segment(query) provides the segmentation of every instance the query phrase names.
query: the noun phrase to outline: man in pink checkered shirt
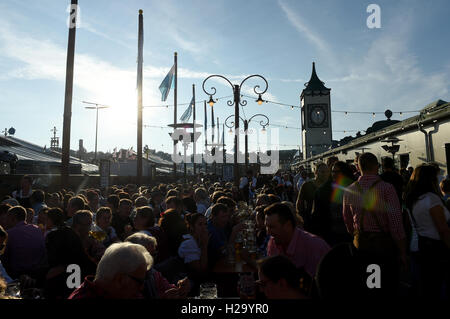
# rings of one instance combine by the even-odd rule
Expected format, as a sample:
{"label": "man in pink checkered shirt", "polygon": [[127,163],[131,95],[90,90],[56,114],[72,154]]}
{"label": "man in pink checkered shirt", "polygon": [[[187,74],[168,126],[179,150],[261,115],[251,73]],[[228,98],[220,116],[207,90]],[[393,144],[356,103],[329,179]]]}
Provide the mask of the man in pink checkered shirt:
{"label": "man in pink checkered shirt", "polygon": [[[343,200],[343,216],[348,232],[353,235],[358,232],[362,239],[365,234],[366,243],[371,241],[367,239],[367,235],[379,238],[384,233],[385,238],[392,238],[392,250],[393,254],[385,253],[379,253],[380,249],[376,253],[377,247],[372,247],[364,252],[372,256],[374,255],[381,256],[393,264],[398,265],[398,261],[394,259],[398,256],[401,266],[406,267],[407,263],[406,254],[406,239],[402,221],[402,214],[400,204],[394,186],[386,182],[382,181],[378,174],[379,165],[376,157],[371,153],[363,153],[359,158],[358,163],[361,171],[361,175],[356,182],[350,185],[345,192]],[[354,243],[358,244],[358,240],[356,237]],[[359,250],[363,251],[364,245]]]}

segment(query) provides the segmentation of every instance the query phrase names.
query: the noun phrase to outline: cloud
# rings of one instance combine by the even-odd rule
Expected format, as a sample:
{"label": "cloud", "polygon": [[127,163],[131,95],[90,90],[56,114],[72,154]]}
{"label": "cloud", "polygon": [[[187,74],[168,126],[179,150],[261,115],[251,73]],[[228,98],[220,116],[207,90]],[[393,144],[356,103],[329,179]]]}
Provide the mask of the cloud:
{"label": "cloud", "polygon": [[321,51],[323,52],[327,50],[327,45],[325,41],[305,24],[300,16],[296,13],[286,4],[283,1],[279,0],[278,3],[281,8],[286,15],[289,21],[297,30],[301,35],[303,35],[311,42]]}
{"label": "cloud", "polygon": [[[80,22],[79,27],[84,30],[113,42],[122,46],[128,49],[133,49],[134,51],[135,47],[128,43],[120,40],[117,36],[110,36],[107,34],[103,32],[99,31],[89,23],[85,21],[84,17]],[[125,38],[129,38],[128,34]]]}

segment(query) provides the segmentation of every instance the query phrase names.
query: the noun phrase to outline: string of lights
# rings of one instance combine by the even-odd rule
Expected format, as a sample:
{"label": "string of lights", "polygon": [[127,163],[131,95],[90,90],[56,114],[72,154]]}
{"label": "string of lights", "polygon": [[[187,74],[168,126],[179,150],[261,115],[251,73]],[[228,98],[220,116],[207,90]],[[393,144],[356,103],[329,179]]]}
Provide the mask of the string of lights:
{"label": "string of lights", "polygon": [[[376,112],[370,111],[353,111],[337,110],[333,110],[330,112],[339,113],[344,113],[345,115],[352,114],[372,114],[373,116],[376,114],[383,114],[386,112],[382,111],[374,111]],[[297,108],[300,109],[301,107],[296,105],[283,103],[269,100],[264,100],[264,102],[279,105],[291,107],[291,109]],[[392,113],[396,113],[400,115],[401,117],[403,114],[410,113],[420,113],[421,111],[419,110],[417,111],[392,111]],[[248,98],[256,98],[251,96],[246,95],[241,95]]]}
{"label": "string of lights", "polygon": [[[278,128],[288,129],[301,130],[301,128],[299,127],[292,127],[284,125],[276,124],[270,124],[267,126],[280,127]],[[361,132],[365,132],[365,130],[334,130],[331,132],[338,133],[350,133]],[[174,128],[161,126],[151,125],[143,125],[144,128],[149,128],[168,129],[172,129]],[[212,125],[209,127],[212,128]]]}
{"label": "string of lights", "polygon": [[[175,105],[173,104],[168,104],[164,105],[158,105],[142,106],[145,108],[152,108],[166,107],[164,108],[172,107]],[[234,96],[230,95],[229,96],[225,96],[221,97],[215,99],[216,102],[222,99],[224,99],[229,98]],[[188,103],[177,103],[177,106],[182,106],[189,105],[192,103],[190,102]],[[194,102],[197,103],[195,104],[200,103],[206,101],[204,100],[199,100]]]}
{"label": "string of lights", "polygon": [[[344,115],[353,114],[371,114],[374,118],[378,114],[384,114],[384,111],[359,111],[337,110],[331,110],[332,113],[343,113]],[[270,100],[262,100],[266,103],[290,107],[293,109],[295,108],[300,109],[301,107],[297,105],[284,103]],[[420,113],[420,110],[410,110],[408,111],[392,111],[393,114],[399,114],[401,117],[403,114],[414,113]],[[145,108],[166,108],[173,107],[173,104],[166,104],[164,105],[156,105],[142,106]],[[220,97],[215,99],[215,103],[220,100],[229,98],[234,97],[231,95]],[[183,106],[190,105],[190,102],[186,103],[177,103],[177,106]],[[257,98],[247,95],[241,94],[241,97],[252,98]],[[199,103],[204,102],[204,100],[199,100],[194,103]],[[78,100],[80,99],[75,99]]]}

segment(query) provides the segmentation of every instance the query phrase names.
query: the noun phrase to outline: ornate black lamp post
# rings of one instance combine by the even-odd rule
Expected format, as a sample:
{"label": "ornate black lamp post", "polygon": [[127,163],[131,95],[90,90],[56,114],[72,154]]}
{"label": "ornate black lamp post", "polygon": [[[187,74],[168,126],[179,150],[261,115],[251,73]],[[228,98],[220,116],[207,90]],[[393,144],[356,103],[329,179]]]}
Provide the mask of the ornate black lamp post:
{"label": "ornate black lamp post", "polygon": [[[263,117],[263,119],[258,123],[263,127],[263,131],[265,131],[265,127],[269,125],[269,119],[266,115],[262,114],[255,114],[247,120],[242,119],[239,115],[239,119],[244,123],[245,141],[245,166],[246,172],[248,169],[249,160],[248,143],[248,126],[253,118],[258,117]],[[234,115],[230,115],[230,116],[226,118],[225,123],[226,126],[231,129],[234,125],[234,121],[229,121],[233,116]]]}
{"label": "ornate black lamp post", "polygon": [[242,80],[239,85],[235,85],[231,83],[228,79],[221,75],[211,75],[206,78],[203,82],[202,87],[204,92],[210,96],[208,103],[212,107],[214,104],[213,95],[217,94],[216,93],[216,88],[211,86],[211,90],[209,93],[205,88],[205,84],[208,79],[215,77],[221,78],[228,82],[232,88],[234,97],[233,101],[230,100],[226,102],[230,106],[234,105],[235,109],[234,114],[235,118],[234,123],[235,132],[234,143],[234,182],[237,187],[239,184],[239,177],[240,179],[238,160],[239,138],[239,105],[246,106],[248,101],[244,100],[241,101],[241,88],[244,82],[250,78],[257,77],[263,80],[265,84],[265,90],[259,91],[260,87],[261,86],[257,85],[253,88],[254,92],[258,95],[258,99],[256,101],[260,106],[263,101],[261,95],[267,91],[268,87],[268,82],[263,76],[259,75],[251,75]]}

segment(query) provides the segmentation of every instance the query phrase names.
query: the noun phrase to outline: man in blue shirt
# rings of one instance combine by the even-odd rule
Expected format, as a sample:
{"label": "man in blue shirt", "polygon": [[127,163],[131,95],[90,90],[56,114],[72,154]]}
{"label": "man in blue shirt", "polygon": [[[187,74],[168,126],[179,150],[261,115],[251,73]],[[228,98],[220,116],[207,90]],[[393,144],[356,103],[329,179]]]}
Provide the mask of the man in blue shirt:
{"label": "man in blue shirt", "polygon": [[213,205],[211,209],[211,217],[208,222],[208,231],[210,235],[208,246],[208,253],[210,265],[212,265],[220,259],[226,255],[228,243],[233,244],[238,233],[243,229],[244,225],[240,223],[234,226],[232,229],[231,235],[227,238],[225,230],[228,223],[230,217],[227,206],[224,204],[218,203]]}

